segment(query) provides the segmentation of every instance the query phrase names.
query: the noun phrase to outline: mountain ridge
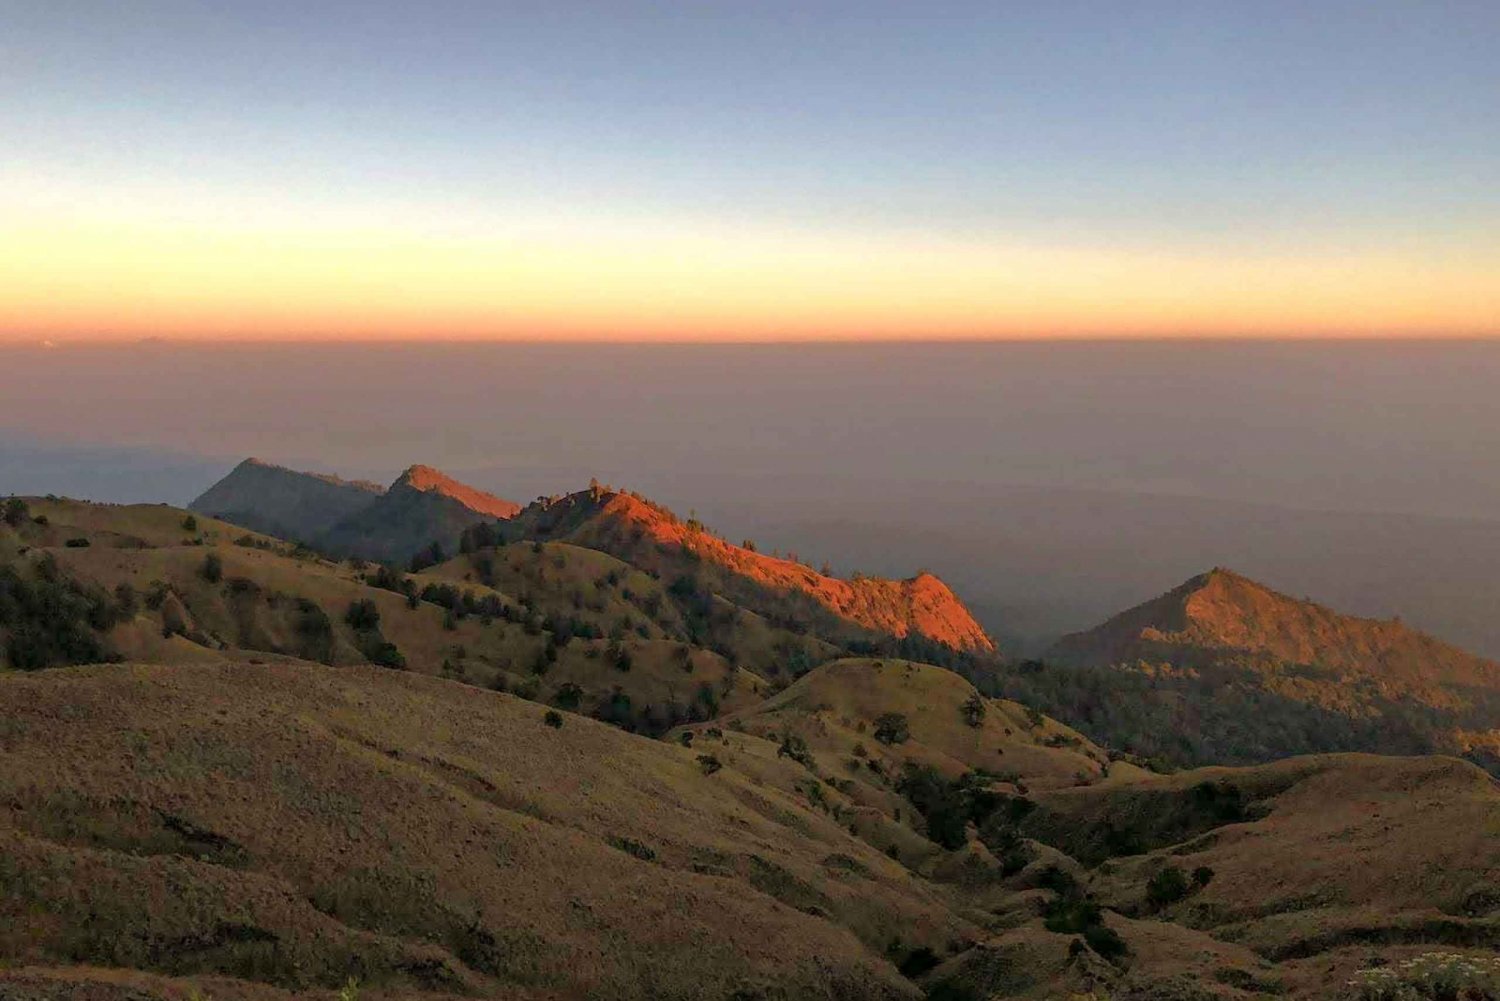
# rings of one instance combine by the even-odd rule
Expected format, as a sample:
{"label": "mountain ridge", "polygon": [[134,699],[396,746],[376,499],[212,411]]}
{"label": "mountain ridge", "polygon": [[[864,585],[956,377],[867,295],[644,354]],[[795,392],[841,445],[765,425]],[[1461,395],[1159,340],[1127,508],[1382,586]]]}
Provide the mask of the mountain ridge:
{"label": "mountain ridge", "polygon": [[744,592],[759,591],[784,596],[805,607],[787,611],[793,616],[821,612],[898,640],[918,636],[958,651],[994,654],[995,644],[944,581],[925,571],[901,581],[858,575],[845,580],[819,572],[800,562],[761,553],[751,545],[735,545],[707,530],[696,518],[682,519],[663,506],[629,492],[597,487],[531,503],[506,525],[507,533],[518,537],[560,540],[599,549],[659,572],[686,575],[721,569],[727,583]]}

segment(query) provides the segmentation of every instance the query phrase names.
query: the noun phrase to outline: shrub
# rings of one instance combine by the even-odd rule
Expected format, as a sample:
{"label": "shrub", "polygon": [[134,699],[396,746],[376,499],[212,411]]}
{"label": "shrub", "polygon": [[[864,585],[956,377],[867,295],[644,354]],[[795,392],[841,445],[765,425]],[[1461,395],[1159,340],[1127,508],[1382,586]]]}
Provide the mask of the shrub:
{"label": "shrub", "polygon": [[923,946],[913,950],[902,959],[898,967],[899,972],[909,979],[915,978],[929,971],[938,965],[940,960],[936,953],[929,947]]}
{"label": "shrub", "polygon": [[1208,885],[1215,875],[1214,871],[1211,867],[1205,866],[1199,866],[1193,872],[1192,876],[1194,885],[1198,887],[1203,887]]}
{"label": "shrub", "polygon": [[712,754],[704,754],[698,756],[697,760],[704,775],[711,775],[722,769],[722,764],[716,756]]}
{"label": "shrub", "polygon": [[65,548],[87,548],[91,546],[91,542],[87,538],[81,537],[67,539],[65,542]]}
{"label": "shrub", "polygon": [[643,861],[654,861],[657,857],[656,852],[648,846],[631,838],[612,836],[606,839],[611,846],[632,856]]}
{"label": "shrub", "polygon": [[380,612],[372,599],[360,599],[351,602],[344,617],[347,624],[357,631],[367,631],[376,629],[380,621]]}
{"label": "shrub", "polygon": [[1188,894],[1190,887],[1188,879],[1181,869],[1174,866],[1167,866],[1156,873],[1147,885],[1147,901],[1154,907],[1159,908],[1167,906],[1182,899]]}
{"label": "shrub", "polygon": [[405,669],[407,662],[404,656],[394,643],[384,641],[373,645],[366,651],[366,655],[373,665],[395,669]]}
{"label": "shrub", "polygon": [[813,762],[809,748],[804,738],[799,735],[788,732],[783,734],[777,753],[779,757],[788,757],[808,768],[813,768]]}
{"label": "shrub", "polygon": [[200,568],[200,575],[210,583],[217,583],[222,580],[223,572],[222,560],[217,553],[208,553],[205,558]]}
{"label": "shrub", "polygon": [[13,567],[0,565],[0,632],[7,634],[6,655],[12,667],[28,670],[63,664],[91,663],[118,659],[94,634],[93,630],[107,630],[116,620],[117,610],[104,591],[64,579],[54,560],[38,563],[36,580],[27,580]]}
{"label": "shrub", "polygon": [[29,508],[26,502],[18,497],[8,497],[4,503],[3,507],[0,511],[0,516],[6,524],[12,527],[17,527],[29,518]]}
{"label": "shrub", "polygon": [[553,699],[556,705],[565,709],[577,709],[583,697],[583,690],[576,683],[566,682],[557,689]]}
{"label": "shrub", "polygon": [[128,620],[134,617],[138,610],[138,599],[134,588],[129,582],[121,582],[114,590],[118,616],[120,620]]}
{"label": "shrub", "polygon": [[1393,965],[1358,970],[1348,984],[1359,1001],[1500,1001],[1500,957],[1479,957],[1435,951]]}
{"label": "shrub", "polygon": [[560,729],[563,725],[563,718],[560,713],[554,710],[548,710],[544,716],[544,723],[549,727],[556,729]]}
{"label": "shrub", "polygon": [[1102,923],[1095,923],[1084,928],[1082,934],[1087,945],[1103,958],[1110,961],[1128,954],[1129,950],[1123,939],[1115,932]]}
{"label": "shrub", "polygon": [[876,718],[875,723],[874,736],[876,740],[888,745],[897,745],[905,742],[910,738],[909,725],[906,717],[900,713],[891,712],[883,714]]}
{"label": "shrub", "polygon": [[198,525],[195,515],[189,514],[182,519],[181,526],[185,531],[192,532],[197,531]]}
{"label": "shrub", "polygon": [[965,723],[971,727],[978,728],[984,720],[987,710],[983,698],[976,692],[969,697],[964,703],[961,710]]}

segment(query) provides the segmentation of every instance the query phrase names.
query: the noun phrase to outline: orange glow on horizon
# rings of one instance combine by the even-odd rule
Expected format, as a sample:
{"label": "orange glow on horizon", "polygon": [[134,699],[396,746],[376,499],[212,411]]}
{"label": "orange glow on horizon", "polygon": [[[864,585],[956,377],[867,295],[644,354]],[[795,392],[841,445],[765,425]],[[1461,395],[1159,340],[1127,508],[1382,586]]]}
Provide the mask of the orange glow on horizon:
{"label": "orange glow on horizon", "polygon": [[298,219],[294,212],[232,218],[36,208],[0,221],[0,340],[173,338],[258,340],[316,339],[843,340],[1220,336],[1500,336],[1500,281],[1476,259],[1433,262],[1414,252],[1360,255],[1271,253],[1230,257],[1204,252],[971,243],[894,234],[857,235],[614,224],[586,219],[522,224],[424,224],[413,214],[365,225],[357,217]]}

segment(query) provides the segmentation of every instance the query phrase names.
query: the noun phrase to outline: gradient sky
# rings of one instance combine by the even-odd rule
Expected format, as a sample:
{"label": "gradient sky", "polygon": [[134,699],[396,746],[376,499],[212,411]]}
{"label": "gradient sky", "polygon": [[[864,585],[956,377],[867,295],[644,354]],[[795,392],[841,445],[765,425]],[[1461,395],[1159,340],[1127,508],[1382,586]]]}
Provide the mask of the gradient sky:
{"label": "gradient sky", "polygon": [[1149,335],[1500,335],[1500,3],[1361,2],[723,3],[278,2],[0,0],[0,340],[178,337],[530,337],[740,339]]}

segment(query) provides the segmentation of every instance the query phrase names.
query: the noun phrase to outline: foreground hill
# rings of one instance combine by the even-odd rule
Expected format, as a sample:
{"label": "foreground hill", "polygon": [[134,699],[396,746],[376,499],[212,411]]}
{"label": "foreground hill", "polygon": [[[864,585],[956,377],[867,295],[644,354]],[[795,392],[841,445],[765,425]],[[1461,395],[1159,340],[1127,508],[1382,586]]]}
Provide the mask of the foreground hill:
{"label": "foreground hill", "polygon": [[0,677],[7,714],[1,766],[0,955],[11,964],[88,963],[182,975],[215,973],[290,989],[335,988],[352,975],[377,988],[515,997],[917,997],[881,951],[893,940],[938,948],[974,932],[911,874],[816,811],[727,769],[708,775],[692,752],[571,716],[561,728],[545,726],[543,707],[516,698],[398,672],[299,665],[230,664],[192,667],[122,667]]}
{"label": "foreground hill", "polygon": [[349,482],[330,475],[294,471],[248,458],[189,505],[191,510],[263,532],[311,545],[335,554],[405,564],[414,554],[435,544],[449,551],[455,549],[463,530],[488,519],[508,518],[521,509],[517,504],[465,485],[430,467],[417,464],[406,469],[388,489],[364,481]]}
{"label": "foreground hill", "polygon": [[385,492],[385,487],[365,481],[347,481],[332,475],[295,471],[251,457],[245,460],[188,505],[191,510],[261,532],[296,541],[311,541],[345,518],[366,507]]}
{"label": "foreground hill", "polygon": [[1351,749],[1465,754],[1494,768],[1500,759],[1500,666],[1396,622],[1347,617],[1310,601],[1294,599],[1227,570],[1216,569],[1113,618],[1094,629],[1063,638],[1045,655],[1049,665],[1025,664],[1007,678],[1006,690],[1026,697],[1108,741],[1177,760],[1235,762],[1265,760],[1301,752]]}
{"label": "foreground hill", "polygon": [[[1044,719],[1030,735],[1009,707],[990,704],[971,748],[947,724],[973,693],[916,665],[833,664],[721,732],[698,726],[695,740],[652,741],[511,696],[405,672],[301,663],[113,666],[0,675],[0,886],[0,993],[7,997],[129,999],[332,997],[351,975],[366,997],[628,998],[1047,998],[1078,992],[1128,998],[1331,997],[1361,966],[1392,965],[1423,952],[1500,949],[1500,789],[1477,769],[1454,760],[1335,756],[1159,777],[1098,771],[1095,748],[1076,737],[1050,749],[1096,771],[1087,783],[975,784],[890,783],[894,806],[866,804],[880,783],[851,791],[822,770],[848,732],[905,700],[911,735],[878,751],[926,757],[950,775],[1001,742],[1007,757],[1069,733]],[[950,847],[927,840],[940,788],[955,794],[974,823]],[[831,733],[810,755],[791,735]],[[888,845],[872,844],[873,813],[883,816]]]}
{"label": "foreground hill", "polygon": [[993,652],[993,643],[948,586],[928,572],[900,581],[861,576],[846,580],[820,573],[801,563],[764,554],[747,545],[736,546],[714,535],[693,519],[683,520],[667,510],[633,494],[605,489],[593,489],[531,504],[503,527],[507,536],[565,541],[610,553],[667,579],[681,579],[687,588],[704,587],[776,620],[850,639],[889,637],[961,652]]}

